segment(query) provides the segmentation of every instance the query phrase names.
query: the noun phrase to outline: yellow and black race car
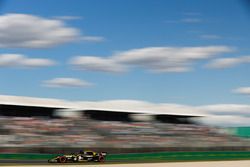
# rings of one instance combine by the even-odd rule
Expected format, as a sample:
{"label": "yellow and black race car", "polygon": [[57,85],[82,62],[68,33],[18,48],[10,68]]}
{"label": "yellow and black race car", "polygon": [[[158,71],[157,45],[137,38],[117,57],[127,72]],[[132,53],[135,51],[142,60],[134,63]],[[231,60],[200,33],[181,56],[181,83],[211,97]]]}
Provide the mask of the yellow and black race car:
{"label": "yellow and black race car", "polygon": [[59,163],[76,162],[103,162],[105,161],[105,157],[107,154],[106,152],[96,153],[98,152],[88,151],[80,151],[79,153],[73,154],[64,155],[60,155],[48,160],[49,163]]}

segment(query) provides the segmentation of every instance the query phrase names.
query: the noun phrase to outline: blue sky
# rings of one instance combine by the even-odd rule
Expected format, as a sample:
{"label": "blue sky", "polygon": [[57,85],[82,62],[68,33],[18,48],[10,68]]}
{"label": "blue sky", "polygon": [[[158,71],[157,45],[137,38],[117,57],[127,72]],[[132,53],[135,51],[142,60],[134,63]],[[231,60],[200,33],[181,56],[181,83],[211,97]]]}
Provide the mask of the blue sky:
{"label": "blue sky", "polygon": [[0,49],[0,94],[10,95],[40,97],[57,98],[61,99],[90,101],[126,99],[145,101],[156,103],[171,103],[195,106],[217,104],[236,104],[245,105],[249,104],[250,86],[250,79],[249,75],[250,69],[250,10],[244,1],[236,0],[222,0],[218,1],[192,0],[108,0],[104,1],[96,0],[45,0],[39,1],[29,0],[23,1],[9,0],[0,2]]}

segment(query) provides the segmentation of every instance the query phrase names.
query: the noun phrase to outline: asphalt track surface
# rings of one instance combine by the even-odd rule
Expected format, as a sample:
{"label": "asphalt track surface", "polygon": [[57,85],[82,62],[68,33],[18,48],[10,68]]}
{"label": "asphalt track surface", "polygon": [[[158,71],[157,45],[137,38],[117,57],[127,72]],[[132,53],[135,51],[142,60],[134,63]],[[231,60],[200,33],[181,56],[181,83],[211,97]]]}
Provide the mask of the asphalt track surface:
{"label": "asphalt track surface", "polygon": [[[55,164],[60,165],[60,163],[48,163],[48,161],[46,160],[16,160],[4,159],[0,159],[0,166],[13,164],[13,165],[17,164],[38,165],[44,165],[48,164],[49,165],[54,165],[52,164],[57,165]],[[67,164],[69,165],[82,164],[86,165],[84,164],[100,164],[100,162],[81,162],[77,163],[70,162],[68,163],[64,163],[63,165]],[[113,163],[117,163],[119,164],[124,163],[128,163],[128,161],[118,161],[114,160],[110,161],[111,160],[103,162],[107,164]]]}
{"label": "asphalt track surface", "polygon": [[[219,161],[199,162],[186,162],[158,163],[147,163],[129,164],[96,164],[84,165],[84,167],[250,167],[250,160],[243,160],[239,161]],[[53,165],[46,164],[48,165],[39,165],[31,164],[28,166],[37,167],[52,167],[57,166],[72,167],[72,165],[65,164],[61,165],[57,164]],[[2,166],[11,167],[9,166],[16,167],[27,167],[28,165],[15,164],[9,165],[7,164]],[[81,164],[75,164],[74,167],[80,167],[83,165]]]}
{"label": "asphalt track surface", "polygon": [[[75,163],[71,162],[62,164],[58,163],[48,163],[48,161],[46,160],[19,160],[13,159],[15,160],[9,159],[0,159],[0,165],[1,167],[5,165],[10,166],[14,165],[18,165],[19,167],[19,164],[24,165],[47,165],[51,166],[56,165],[79,165],[79,164],[83,165],[94,164],[103,164],[99,162],[85,162]],[[117,163],[119,164],[124,163],[128,163],[125,161],[107,161],[103,163],[109,164],[112,163]]]}

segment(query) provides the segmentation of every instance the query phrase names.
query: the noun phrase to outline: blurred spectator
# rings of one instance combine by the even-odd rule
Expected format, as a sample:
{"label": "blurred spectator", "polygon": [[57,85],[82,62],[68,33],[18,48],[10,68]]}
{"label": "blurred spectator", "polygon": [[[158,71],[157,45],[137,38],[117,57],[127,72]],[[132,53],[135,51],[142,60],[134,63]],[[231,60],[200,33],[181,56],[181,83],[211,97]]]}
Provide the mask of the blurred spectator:
{"label": "blurred spectator", "polygon": [[131,148],[164,147],[203,147],[226,146],[250,146],[249,142],[240,138],[222,133],[218,129],[200,125],[180,124],[171,124],[156,122],[131,122],[107,121],[99,121],[84,117],[78,118],[70,118],[56,119],[33,117],[29,118],[17,117],[0,117],[0,147],[16,147],[20,146],[25,147],[30,147],[35,146],[40,147],[44,146],[51,147],[63,147],[61,146],[73,147],[77,146],[82,147],[96,147]]}

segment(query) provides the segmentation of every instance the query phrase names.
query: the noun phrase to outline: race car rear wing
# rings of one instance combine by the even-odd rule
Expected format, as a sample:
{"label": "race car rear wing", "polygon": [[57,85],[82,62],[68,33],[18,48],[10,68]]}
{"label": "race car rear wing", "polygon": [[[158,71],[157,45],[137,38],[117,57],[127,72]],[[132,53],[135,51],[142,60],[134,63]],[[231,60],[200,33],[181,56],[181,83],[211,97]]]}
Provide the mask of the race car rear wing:
{"label": "race car rear wing", "polygon": [[106,156],[107,154],[107,152],[101,152],[101,155]]}

